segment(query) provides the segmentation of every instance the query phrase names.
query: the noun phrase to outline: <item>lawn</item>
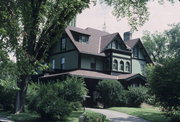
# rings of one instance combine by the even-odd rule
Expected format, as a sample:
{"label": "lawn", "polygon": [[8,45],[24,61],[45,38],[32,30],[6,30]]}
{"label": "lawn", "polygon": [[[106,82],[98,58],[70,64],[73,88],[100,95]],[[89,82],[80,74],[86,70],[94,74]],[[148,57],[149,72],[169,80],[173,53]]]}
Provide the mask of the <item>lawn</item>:
{"label": "lawn", "polygon": [[144,119],[147,120],[151,121],[152,122],[168,122],[169,118],[166,117],[162,111],[161,113],[161,111],[154,108],[141,108],[125,107],[113,107],[108,109],[113,110],[129,114],[129,115],[133,115]]}
{"label": "lawn", "polygon": [[[43,120],[40,120],[40,118],[37,114],[31,113],[21,113],[17,115],[13,114],[10,114],[10,112],[6,112],[0,111],[0,116],[5,118],[9,118],[8,119],[20,122],[41,122],[41,121],[43,122]],[[84,113],[83,112],[82,110],[78,111],[74,111],[65,119],[61,121],[68,122],[79,122],[79,116]],[[92,113],[96,113],[95,112],[87,110],[86,111],[87,112]],[[107,119],[106,122],[109,122]]]}

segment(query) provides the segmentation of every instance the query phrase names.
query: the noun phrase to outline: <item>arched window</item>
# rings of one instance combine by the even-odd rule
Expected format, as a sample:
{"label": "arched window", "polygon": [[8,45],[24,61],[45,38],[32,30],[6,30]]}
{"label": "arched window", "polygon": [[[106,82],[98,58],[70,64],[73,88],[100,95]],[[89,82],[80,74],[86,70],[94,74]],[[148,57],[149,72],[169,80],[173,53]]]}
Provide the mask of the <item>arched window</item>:
{"label": "arched window", "polygon": [[117,60],[114,60],[113,63],[113,69],[118,70],[118,64]]}
{"label": "arched window", "polygon": [[130,63],[128,62],[126,62],[126,71],[130,72]]}
{"label": "arched window", "polygon": [[124,71],[124,62],[122,61],[120,61],[120,70]]}

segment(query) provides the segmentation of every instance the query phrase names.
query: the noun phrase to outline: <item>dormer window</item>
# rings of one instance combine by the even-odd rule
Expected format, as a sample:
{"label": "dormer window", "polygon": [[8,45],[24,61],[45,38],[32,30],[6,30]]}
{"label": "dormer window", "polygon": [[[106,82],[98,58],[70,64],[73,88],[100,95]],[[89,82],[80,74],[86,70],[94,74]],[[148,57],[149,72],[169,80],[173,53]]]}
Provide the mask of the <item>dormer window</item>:
{"label": "dormer window", "polygon": [[79,38],[79,42],[83,43],[87,43],[88,41],[88,37],[84,35],[80,35]]}
{"label": "dormer window", "polygon": [[133,48],[133,57],[138,57],[138,47],[137,46]]}

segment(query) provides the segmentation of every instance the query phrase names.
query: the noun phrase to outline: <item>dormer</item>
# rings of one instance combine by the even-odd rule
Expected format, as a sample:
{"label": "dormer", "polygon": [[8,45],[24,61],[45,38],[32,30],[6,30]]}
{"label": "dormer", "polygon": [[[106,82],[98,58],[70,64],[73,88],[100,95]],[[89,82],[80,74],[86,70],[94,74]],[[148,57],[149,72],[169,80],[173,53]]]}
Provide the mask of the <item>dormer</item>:
{"label": "dormer", "polygon": [[75,41],[85,44],[87,44],[89,40],[89,36],[91,36],[86,34],[73,31],[71,31],[72,34],[75,40]]}

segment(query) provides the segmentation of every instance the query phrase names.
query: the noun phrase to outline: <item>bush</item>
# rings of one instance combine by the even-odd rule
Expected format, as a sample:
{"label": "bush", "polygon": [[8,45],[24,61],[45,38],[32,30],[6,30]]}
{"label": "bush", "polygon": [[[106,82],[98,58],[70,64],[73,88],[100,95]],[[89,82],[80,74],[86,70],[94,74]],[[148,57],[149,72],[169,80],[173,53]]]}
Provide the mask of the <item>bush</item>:
{"label": "bush", "polygon": [[121,83],[115,80],[103,80],[99,82],[97,86],[97,90],[99,93],[100,94],[99,101],[104,104],[104,107],[108,107],[120,104],[122,103],[124,98],[123,99],[124,94],[123,85],[122,87]]}
{"label": "bush", "polygon": [[[28,105],[29,110],[37,112],[38,114],[42,117],[40,118],[54,120],[52,119],[62,120],[72,112],[72,110],[79,108],[80,104],[80,103],[82,100],[82,95],[86,94],[87,92],[86,88],[84,87],[84,83],[82,79],[77,80],[79,79],[74,77],[73,77],[71,78],[67,78],[67,80],[62,82],[58,81],[58,82],[43,84],[36,84],[34,83],[29,85],[29,87],[27,93],[27,100],[29,104]],[[75,94],[73,97],[73,93]],[[72,89],[72,91],[69,90]],[[73,85],[73,89],[72,87]]]}
{"label": "bush", "polygon": [[15,106],[16,94],[17,90],[13,89],[4,88],[4,87],[0,85],[0,105],[1,107],[0,108],[6,111],[10,111],[13,112],[14,110],[14,106],[15,108],[14,104]]}
{"label": "bush", "polygon": [[180,64],[180,57],[178,57],[173,59],[172,59],[163,64],[163,66],[155,66],[153,70],[149,73],[148,78],[150,85],[151,90],[155,95],[157,100],[162,107],[167,111],[171,111],[178,110],[178,108],[180,105],[180,92],[177,91],[180,91]]}
{"label": "bush", "polygon": [[139,87],[135,86],[132,86],[128,87],[128,90],[126,94],[128,100],[126,101],[128,101],[127,104],[129,106],[135,107],[139,107],[141,103],[145,101],[146,96],[147,92],[147,88],[143,86],[137,86]]}
{"label": "bush", "polygon": [[83,118],[81,119],[84,119],[79,122],[105,122],[106,118],[106,116],[102,114],[98,113],[89,112],[85,112],[82,116]]}

